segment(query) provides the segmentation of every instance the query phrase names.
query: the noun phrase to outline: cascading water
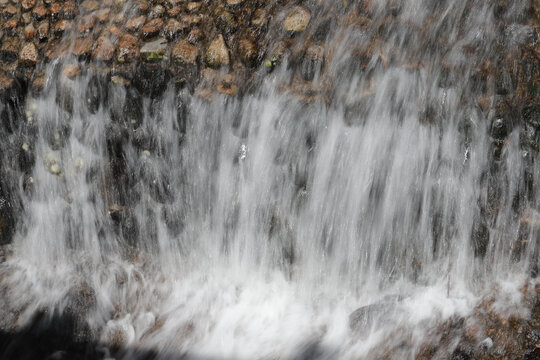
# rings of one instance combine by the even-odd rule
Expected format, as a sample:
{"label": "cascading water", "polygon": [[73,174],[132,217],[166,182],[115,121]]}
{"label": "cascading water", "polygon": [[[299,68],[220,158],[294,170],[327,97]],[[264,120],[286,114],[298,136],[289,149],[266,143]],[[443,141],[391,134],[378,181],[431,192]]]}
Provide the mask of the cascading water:
{"label": "cascading water", "polygon": [[[100,350],[92,354],[104,358],[121,347],[125,359],[150,350],[163,358],[187,355],[196,358],[252,359],[375,358],[397,347],[391,358],[415,358],[431,328],[453,317],[469,315],[482,296],[498,288],[501,307],[517,313],[524,309],[519,288],[536,273],[538,261],[536,181],[540,178],[535,149],[525,146],[524,134],[533,131],[519,113],[501,118],[495,105],[499,83],[484,73],[502,50],[510,53],[534,36],[535,29],[520,20],[530,2],[517,0],[505,3],[504,22],[513,24],[506,33],[497,28],[493,1],[372,0],[371,20],[381,23],[375,32],[346,19],[362,5],[345,3],[323,24],[332,1],[306,1],[301,5],[313,8],[312,18],[321,22],[324,61],[293,61],[294,45],[270,74],[265,63],[255,70],[253,85],[242,95],[201,96],[201,90],[179,89],[170,81],[146,97],[134,87],[111,81],[109,75],[82,62],[83,74],[71,80],[60,69],[78,60],[69,57],[46,64],[47,87],[40,96],[28,94],[17,118],[3,117],[10,130],[2,130],[2,172],[20,213],[10,255],[0,266],[2,330],[19,330],[39,317],[73,316],[73,337],[91,339]],[[275,45],[285,10],[271,21],[265,42]],[[294,40],[300,44],[310,35],[303,34]],[[392,8],[391,21],[381,21]],[[4,101],[0,110],[14,105]],[[217,69],[211,76],[225,75]]]}

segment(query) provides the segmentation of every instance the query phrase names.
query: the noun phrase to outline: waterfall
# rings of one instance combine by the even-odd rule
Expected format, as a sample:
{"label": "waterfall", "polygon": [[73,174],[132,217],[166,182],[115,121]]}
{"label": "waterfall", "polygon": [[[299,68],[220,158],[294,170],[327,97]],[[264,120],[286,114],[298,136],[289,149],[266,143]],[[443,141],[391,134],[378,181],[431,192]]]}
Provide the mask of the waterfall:
{"label": "waterfall", "polygon": [[[95,345],[92,358],[136,358],[154,352],[158,358],[261,359],[328,359],[415,358],[437,325],[473,314],[481,300],[495,292],[500,313],[524,314],[527,310],[521,288],[525,283],[534,288],[539,259],[540,206],[535,193],[540,170],[537,163],[538,90],[532,107],[523,108],[517,86],[539,75],[523,75],[519,59],[509,59],[538,37],[538,27],[523,19],[533,6],[529,1],[385,0],[335,2],[314,0],[275,6],[262,42],[266,47],[245,84],[229,85],[227,68],[204,68],[198,80],[181,87],[167,67],[139,64],[108,67],[71,55],[38,63],[46,80],[42,92],[23,85],[20,97],[6,95],[2,101],[0,210],[8,207],[11,215],[0,218],[14,230],[0,267],[0,329],[8,333],[69,317],[68,336]],[[310,11],[310,26],[299,35],[282,34],[281,25],[295,5]],[[127,15],[134,2],[118,2]],[[62,39],[67,48],[74,48],[75,37]]]}

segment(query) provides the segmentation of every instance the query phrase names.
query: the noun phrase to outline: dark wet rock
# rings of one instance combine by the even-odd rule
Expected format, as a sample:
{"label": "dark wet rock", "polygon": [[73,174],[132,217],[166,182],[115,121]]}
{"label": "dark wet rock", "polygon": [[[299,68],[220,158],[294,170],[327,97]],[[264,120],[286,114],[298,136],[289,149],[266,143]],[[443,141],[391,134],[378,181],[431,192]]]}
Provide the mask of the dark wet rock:
{"label": "dark wet rock", "polygon": [[170,70],[160,64],[140,64],[137,68],[133,81],[133,84],[140,93],[153,98],[159,97],[166,90],[168,82],[172,79],[172,76]]}
{"label": "dark wet rock", "polygon": [[20,42],[18,38],[14,37],[8,37],[3,40],[0,49],[0,60],[8,62],[12,62],[17,60],[19,52]]}
{"label": "dark wet rock", "polygon": [[93,75],[90,79],[87,86],[85,94],[86,105],[89,112],[92,113],[96,113],[101,105],[107,100],[108,84],[108,77],[102,74],[98,73]]}
{"label": "dark wet rock", "polygon": [[142,60],[146,62],[150,62],[163,61],[168,60],[168,56],[167,51],[168,47],[168,43],[166,38],[159,38],[155,40],[147,42],[143,44],[140,50],[140,55]]}
{"label": "dark wet rock", "polygon": [[496,140],[500,141],[504,139],[507,135],[508,131],[506,122],[502,119],[499,118],[494,121],[493,122],[491,128],[491,137]]}
{"label": "dark wet rock", "polygon": [[149,39],[159,34],[159,33],[163,27],[164,23],[162,18],[157,18],[152,20],[151,20],[145,24],[142,28],[142,32],[143,38],[148,39]]}
{"label": "dark wet rock", "polygon": [[330,18],[321,22],[317,27],[312,37],[312,40],[316,42],[322,42],[326,41],[331,30],[335,25],[336,19],[332,18]]}
{"label": "dark wet rock", "polygon": [[483,217],[479,217],[474,221],[471,235],[471,239],[474,252],[475,257],[485,257],[489,244],[490,236],[488,227]]}
{"label": "dark wet rock", "polygon": [[9,200],[4,193],[4,190],[0,188],[0,245],[3,245],[11,243],[15,232],[15,217],[13,205],[11,204]]}
{"label": "dark wet rock", "polygon": [[[64,148],[71,134],[71,127],[67,113],[55,119],[43,119],[43,128],[45,139],[51,150],[55,151]],[[61,170],[58,161],[52,158],[46,166],[48,171],[57,175]],[[73,101],[70,96],[72,94],[62,94],[65,96],[59,100],[64,100],[64,107],[67,108],[71,105],[71,112],[73,105]]]}
{"label": "dark wet rock", "polygon": [[311,19],[311,15],[310,11],[305,8],[301,7],[296,7],[290,11],[286,17],[283,23],[283,29],[288,33],[292,35],[302,32],[306,29]]}
{"label": "dark wet rock", "polygon": [[324,66],[325,59],[324,52],[324,48],[319,45],[311,45],[306,51],[303,57],[300,67],[300,72],[303,79],[307,81],[312,81],[316,75],[320,73]]}
{"label": "dark wet rock", "polygon": [[24,44],[19,54],[19,62],[21,65],[28,66],[35,66],[38,60],[38,52],[33,42],[29,42],[25,44]]}
{"label": "dark wet rock", "polygon": [[182,64],[196,65],[199,55],[199,51],[197,47],[193,45],[186,41],[180,41],[175,44],[172,50],[172,59],[176,62]]}
{"label": "dark wet rock", "polygon": [[228,49],[223,37],[220,33],[210,44],[206,52],[205,56],[205,60],[208,66],[215,68],[223,66],[228,66],[230,61]]}
{"label": "dark wet rock", "polygon": [[218,29],[225,35],[229,35],[235,32],[238,28],[238,22],[234,14],[219,6],[214,13],[214,20]]}

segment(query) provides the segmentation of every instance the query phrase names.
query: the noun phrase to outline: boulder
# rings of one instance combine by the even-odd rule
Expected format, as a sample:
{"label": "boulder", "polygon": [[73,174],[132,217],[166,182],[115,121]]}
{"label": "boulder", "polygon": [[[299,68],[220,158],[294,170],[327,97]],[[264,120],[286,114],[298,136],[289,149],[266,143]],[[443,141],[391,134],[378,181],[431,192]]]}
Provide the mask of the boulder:
{"label": "boulder", "polygon": [[238,52],[241,60],[245,65],[249,67],[253,67],[256,65],[259,54],[257,44],[253,41],[249,39],[241,39],[238,44]]}
{"label": "boulder", "polygon": [[228,66],[230,62],[229,53],[227,46],[224,40],[223,35],[219,34],[210,44],[206,52],[205,56],[205,60],[209,67],[218,68],[224,66]]}
{"label": "boulder", "polygon": [[126,34],[120,38],[118,45],[118,56],[117,58],[120,63],[128,62],[138,57],[139,51],[138,38],[130,34]]}
{"label": "boulder", "polygon": [[22,48],[19,54],[19,63],[24,66],[35,66],[38,60],[38,52],[35,45],[31,42],[27,42]]}
{"label": "boulder", "polygon": [[96,42],[96,46],[92,54],[93,59],[99,61],[111,61],[113,57],[115,49],[114,45],[110,39],[106,36],[100,36]]}
{"label": "boulder", "polygon": [[288,33],[292,35],[303,32],[307,27],[311,19],[311,15],[310,11],[305,8],[298,6],[291,10],[286,17],[283,23],[283,29]]}
{"label": "boulder", "polygon": [[196,65],[199,55],[199,51],[197,47],[184,40],[182,40],[175,44],[172,50],[172,59],[177,63],[191,65]]}

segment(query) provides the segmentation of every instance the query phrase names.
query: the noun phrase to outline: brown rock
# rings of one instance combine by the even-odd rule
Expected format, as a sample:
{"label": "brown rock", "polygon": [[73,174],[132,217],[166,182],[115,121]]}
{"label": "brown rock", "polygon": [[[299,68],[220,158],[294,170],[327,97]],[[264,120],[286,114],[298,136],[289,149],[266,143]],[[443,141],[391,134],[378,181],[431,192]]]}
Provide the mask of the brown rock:
{"label": "brown rock", "polygon": [[184,0],[166,0],[166,4],[169,8],[173,8],[178,6],[184,2],[186,1]]}
{"label": "brown rock", "polygon": [[194,27],[189,33],[187,37],[187,41],[194,44],[195,43],[197,43],[203,40],[205,36],[204,35],[203,31],[199,28],[198,27]]}
{"label": "brown rock", "polygon": [[256,28],[261,28],[266,26],[268,22],[268,12],[264,9],[257,9],[253,14],[253,16],[251,20],[251,25]]}
{"label": "brown rock", "polygon": [[110,16],[111,10],[110,8],[105,8],[100,10],[96,13],[97,20],[100,22],[98,23],[104,23],[108,21]]}
{"label": "brown rock", "polygon": [[18,56],[19,50],[19,39],[16,37],[6,37],[2,42],[0,49],[0,60],[3,60],[7,62],[11,62],[16,61]]}
{"label": "brown rock", "polygon": [[33,93],[37,94],[41,92],[45,88],[46,82],[46,77],[44,76],[37,76],[32,82],[31,88]]}
{"label": "brown rock", "polygon": [[114,36],[118,38],[122,37],[124,34],[124,32],[118,27],[114,25],[109,28],[109,33]]}
{"label": "brown rock", "polygon": [[205,56],[205,60],[207,64],[211,67],[215,68],[229,65],[230,60],[229,55],[228,49],[225,42],[222,34],[219,34],[210,44],[206,52]]}
{"label": "brown rock", "polygon": [[226,2],[228,6],[233,8],[241,6],[244,2],[244,0],[226,0]]}
{"label": "brown rock", "polygon": [[164,33],[166,37],[170,40],[174,40],[175,39],[181,34],[186,32],[189,27],[186,23],[182,23],[174,19],[169,19],[166,24],[164,29]]}
{"label": "brown rock", "polygon": [[15,34],[17,26],[18,26],[18,22],[16,18],[12,18],[8,20],[4,22],[4,23],[2,26],[2,30],[6,31],[6,33],[11,35]]}
{"label": "brown rock", "polygon": [[155,5],[151,10],[148,16],[149,19],[160,18],[165,16],[166,10],[162,5]]}
{"label": "brown rock", "polygon": [[50,12],[51,18],[54,22],[62,17],[63,5],[61,2],[56,2],[50,5]]}
{"label": "brown rock", "polygon": [[93,45],[93,41],[92,38],[88,37],[86,38],[77,38],[73,46],[72,53],[72,54],[79,57],[89,57],[91,54]]}
{"label": "brown rock", "polygon": [[64,43],[62,43],[58,40],[54,40],[48,42],[45,48],[44,53],[45,58],[49,60],[52,60],[64,57],[67,54],[68,50],[68,45]]}
{"label": "brown rock", "polygon": [[82,73],[82,69],[81,69],[80,65],[76,64],[68,64],[64,66],[63,71],[62,71],[65,76],[70,79],[74,79],[74,78]]}
{"label": "brown rock", "polygon": [[139,51],[138,38],[134,36],[129,34],[125,34],[120,40],[118,46],[118,61],[122,63],[124,62],[128,62],[138,57]]}
{"label": "brown rock", "polygon": [[82,16],[79,20],[77,26],[77,30],[82,33],[91,31],[92,30],[96,23],[96,18],[93,14],[89,14],[89,15]]}
{"label": "brown rock", "polygon": [[214,13],[214,18],[216,25],[219,30],[225,34],[231,34],[235,32],[238,28],[238,23],[236,18],[233,13],[228,11],[221,7],[218,7]]}
{"label": "brown rock", "polygon": [[84,13],[88,13],[99,9],[100,8],[100,4],[95,0],[84,0],[80,5],[80,9],[83,10]]}
{"label": "brown rock", "polygon": [[158,18],[151,20],[144,25],[142,29],[142,32],[143,38],[148,39],[155,36],[159,34],[159,32],[163,26],[163,20],[159,18]]}
{"label": "brown rock", "polygon": [[115,48],[113,44],[109,38],[105,36],[100,36],[97,40],[95,49],[92,55],[95,60],[102,61],[109,61],[113,58]]}
{"label": "brown rock", "polygon": [[133,7],[136,12],[140,14],[144,14],[148,11],[150,7],[150,3],[147,1],[143,0],[139,0],[135,2],[134,7]]}
{"label": "brown rock", "polygon": [[42,20],[47,17],[48,13],[48,9],[42,4],[33,9],[32,14],[33,19],[38,21]]}
{"label": "brown rock", "polygon": [[242,62],[247,66],[251,67],[255,66],[257,61],[258,55],[258,48],[255,42],[251,40],[247,39],[243,39],[239,41],[238,48],[239,55]]}
{"label": "brown rock", "polygon": [[69,20],[74,18],[78,14],[78,10],[77,6],[74,1],[68,1],[64,3],[63,10],[63,15],[64,19],[68,19]]}
{"label": "brown rock", "polygon": [[24,11],[28,11],[34,7],[36,3],[36,0],[22,0],[21,2],[21,6],[23,10]]}
{"label": "brown rock", "polygon": [[53,32],[54,30],[54,35],[58,37],[62,36],[64,33],[65,32],[71,29],[72,25],[71,21],[63,19],[59,21],[58,21],[55,26]]}
{"label": "brown rock", "polygon": [[126,23],[125,27],[127,31],[133,32],[137,31],[144,25],[146,18],[144,15],[142,15],[135,18],[131,19]]}
{"label": "brown rock", "polygon": [[8,4],[2,12],[2,15],[5,20],[9,19],[17,14],[17,8],[12,4]]}
{"label": "brown rock", "polygon": [[201,15],[197,15],[191,14],[192,15],[188,15],[182,16],[182,21],[189,24],[190,25],[200,25],[203,19]]}
{"label": "brown rock", "polygon": [[311,15],[310,11],[302,7],[296,7],[290,11],[284,21],[283,26],[284,30],[290,33],[296,33],[303,32],[306,28],[310,21]]}
{"label": "brown rock", "polygon": [[226,95],[236,95],[238,92],[238,87],[234,82],[234,78],[232,74],[226,74],[221,81],[216,87],[218,91],[219,92]]}
{"label": "brown rock", "polygon": [[189,2],[186,7],[186,10],[191,13],[197,12],[200,10],[202,3],[200,2]]}
{"label": "brown rock", "polygon": [[170,17],[175,17],[179,14],[181,13],[182,9],[180,6],[176,6],[167,10],[167,15]]}
{"label": "brown rock", "polygon": [[49,36],[49,30],[50,28],[49,21],[45,20],[38,26],[37,32],[38,38],[40,42],[43,42],[47,40]]}
{"label": "brown rock", "polygon": [[35,66],[38,60],[38,52],[33,42],[27,42],[22,48],[19,54],[19,63],[25,66]]}
{"label": "brown rock", "polygon": [[12,77],[7,75],[4,71],[0,71],[0,94],[3,94],[13,87],[15,85],[15,81]]}
{"label": "brown rock", "polygon": [[24,28],[23,32],[25,39],[26,40],[30,40],[35,34],[36,30],[33,25],[34,24],[29,24]]}
{"label": "brown rock", "polygon": [[193,45],[186,41],[181,40],[175,45],[172,50],[172,59],[176,62],[182,64],[195,65],[197,64],[197,60],[199,56],[199,51],[197,47]]}

